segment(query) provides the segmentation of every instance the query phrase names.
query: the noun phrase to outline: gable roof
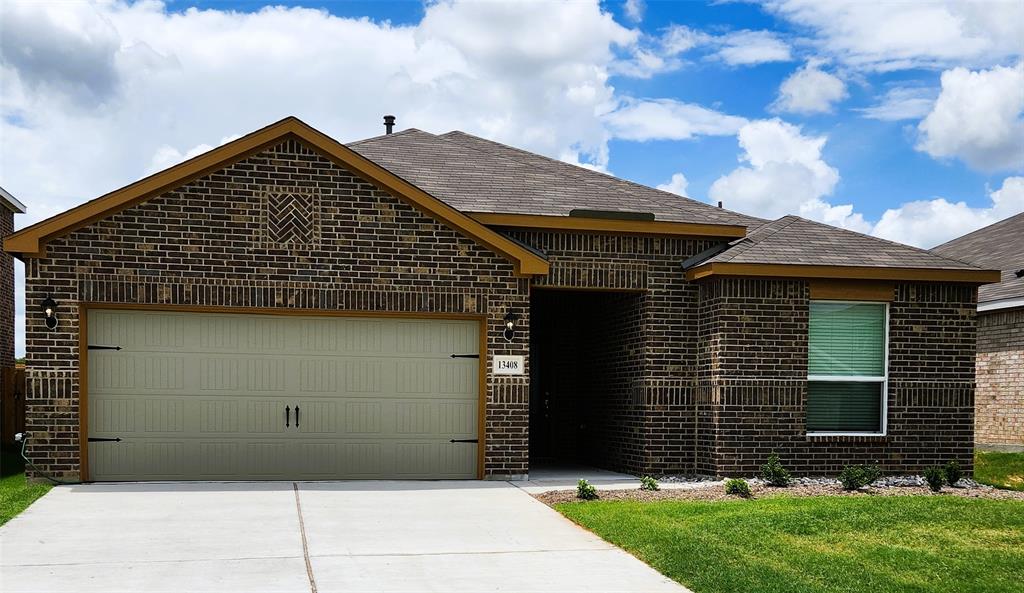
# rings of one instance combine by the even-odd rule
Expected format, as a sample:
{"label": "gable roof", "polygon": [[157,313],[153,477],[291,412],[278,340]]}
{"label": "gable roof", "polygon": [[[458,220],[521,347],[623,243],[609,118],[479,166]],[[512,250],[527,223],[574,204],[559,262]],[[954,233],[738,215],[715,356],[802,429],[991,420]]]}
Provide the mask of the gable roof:
{"label": "gable roof", "polygon": [[26,207],[10,193],[2,187],[0,187],[0,206],[2,206],[14,213],[26,213]]}
{"label": "gable roof", "polygon": [[532,251],[467,216],[453,207],[364,157],[294,117],[289,117],[196,157],[14,233],[3,242],[5,250],[28,258],[44,253],[46,242],[61,236],[229,165],[289,138],[297,138],[312,147],[337,164],[386,190],[430,216],[484,245],[511,261],[517,273],[523,275],[546,274],[549,266],[546,260]]}
{"label": "gable roof", "polygon": [[937,255],[928,251],[812,221],[796,216],[786,216],[760,227],[746,237],[733,242],[729,248],[687,269],[687,279],[697,279],[713,275],[739,275],[818,278],[852,278],[882,280],[936,280],[983,283],[997,281],[998,273],[991,270],[984,270],[967,263]]}
{"label": "gable roof", "polygon": [[[480,221],[497,226],[511,226],[581,228],[578,213],[583,210],[626,214],[645,213],[654,215],[654,221],[636,221],[622,226],[624,231],[735,237],[744,236],[747,227],[763,224],[764,220],[732,212],[680,196],[651,188],[460,132],[435,135],[414,128],[400,132],[350,143],[349,147]],[[551,216],[561,220],[552,224]]]}
{"label": "gable roof", "polygon": [[954,258],[977,265],[1002,270],[1000,283],[983,286],[979,289],[979,310],[1002,308],[1006,306],[1024,306],[1024,276],[1018,277],[1017,272],[1024,269],[1024,212],[1008,218],[933,248],[932,252],[942,256]]}

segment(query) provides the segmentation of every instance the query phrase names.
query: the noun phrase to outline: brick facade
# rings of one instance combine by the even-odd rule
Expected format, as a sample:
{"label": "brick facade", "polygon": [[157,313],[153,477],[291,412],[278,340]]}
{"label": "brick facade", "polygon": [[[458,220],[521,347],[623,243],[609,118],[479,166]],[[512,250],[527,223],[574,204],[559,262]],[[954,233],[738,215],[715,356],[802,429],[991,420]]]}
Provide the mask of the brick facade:
{"label": "brick facade", "polygon": [[[511,309],[528,321],[528,280],[513,276],[512,264],[345,171],[295,141],[289,141],[49,243],[47,257],[27,259],[27,303],[39,303],[50,294],[59,304],[60,325],[56,331],[47,331],[40,315],[27,316],[27,351],[30,386],[27,429],[34,434],[29,451],[43,469],[70,479],[79,476],[78,385],[78,302],[348,310],[481,314],[487,317],[488,354],[528,354],[526,338],[509,343],[502,337],[504,315]],[[521,377],[488,377],[486,473],[491,476],[519,476],[527,473],[528,381]],[[287,192],[315,200],[318,218],[311,233],[299,233],[304,241],[314,236],[315,245],[273,241],[267,232],[267,196]]]}
{"label": "brick facade", "polygon": [[886,436],[807,436],[805,426],[809,287],[805,281],[720,279],[702,284],[702,350],[707,356],[702,362],[701,400],[697,407],[699,441],[697,471],[726,475],[752,475],[771,452],[778,452],[784,463],[798,474],[834,473],[851,463],[875,463],[888,472],[917,472],[955,458],[968,472],[973,465],[973,415],[975,315],[975,290],[972,286],[914,283],[897,284],[889,310],[888,427]]}
{"label": "brick facade", "polygon": [[[576,380],[576,387],[598,401],[586,411],[587,439],[561,437],[594,463],[634,473],[684,473],[751,474],[773,449],[798,473],[834,472],[849,462],[877,462],[889,471],[911,471],[956,457],[969,470],[973,431],[974,289],[955,285],[898,284],[890,320],[889,434],[885,437],[807,438],[802,427],[806,384],[808,285],[804,281],[717,279],[688,283],[679,263],[716,243],[710,240],[507,229],[506,234],[543,252],[552,265],[549,275],[531,280],[514,276],[512,264],[390,195],[369,185],[295,141],[288,141],[48,243],[46,257],[27,259],[27,300],[30,309],[49,295],[59,303],[60,327],[48,332],[40,315],[28,315],[29,406],[27,428],[35,434],[29,454],[45,470],[71,479],[79,475],[78,302],[474,314],[486,317],[488,354],[530,354],[529,333],[521,329],[511,344],[502,337],[504,314],[515,311],[521,328],[529,327],[531,289],[602,289],[614,292],[590,302],[593,334],[575,334],[581,357],[600,371]],[[519,477],[529,472],[530,377],[487,376],[485,474],[489,477]]]}
{"label": "brick facade", "polygon": [[975,424],[976,440],[979,444],[1007,447],[1024,447],[1024,308],[1004,311],[994,311],[979,313],[977,369],[976,418]]}
{"label": "brick facade", "polygon": [[[14,282],[14,258],[10,253],[0,252],[0,368],[13,367],[15,358],[15,305]],[[0,207],[0,240],[13,233],[14,213],[8,208]]]}

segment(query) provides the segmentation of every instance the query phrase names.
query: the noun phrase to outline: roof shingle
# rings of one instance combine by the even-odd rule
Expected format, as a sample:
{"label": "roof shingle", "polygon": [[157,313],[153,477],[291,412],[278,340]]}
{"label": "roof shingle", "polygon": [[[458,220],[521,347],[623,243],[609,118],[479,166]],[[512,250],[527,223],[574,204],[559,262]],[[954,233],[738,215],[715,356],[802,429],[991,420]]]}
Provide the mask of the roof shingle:
{"label": "roof shingle", "polygon": [[1024,297],[1024,277],[1017,277],[1015,272],[1024,269],[1024,212],[1016,215],[935,247],[931,251],[939,255],[965,261],[983,267],[1001,270],[1002,279],[999,283],[981,286],[979,290],[979,303],[983,303]]}
{"label": "roof shingle", "polygon": [[924,250],[790,215],[764,225],[744,238],[734,241],[732,247],[702,263],[779,264],[905,268],[957,269],[973,270],[978,268],[970,264],[938,255]]}
{"label": "roof shingle", "polygon": [[749,226],[764,224],[764,220],[744,215],[548,158],[460,132],[452,132],[439,136],[414,129],[351,143],[348,147],[463,212],[566,216],[574,209],[585,209],[653,213],[658,221]]}

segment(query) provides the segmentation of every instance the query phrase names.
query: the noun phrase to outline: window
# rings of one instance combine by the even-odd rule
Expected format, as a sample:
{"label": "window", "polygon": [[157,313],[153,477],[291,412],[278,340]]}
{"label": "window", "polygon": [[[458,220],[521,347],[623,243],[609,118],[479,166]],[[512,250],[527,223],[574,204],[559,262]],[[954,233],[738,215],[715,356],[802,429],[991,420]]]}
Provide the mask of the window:
{"label": "window", "polygon": [[886,429],[887,337],[887,303],[830,301],[811,301],[810,308],[807,416],[807,433],[826,434],[884,434]]}

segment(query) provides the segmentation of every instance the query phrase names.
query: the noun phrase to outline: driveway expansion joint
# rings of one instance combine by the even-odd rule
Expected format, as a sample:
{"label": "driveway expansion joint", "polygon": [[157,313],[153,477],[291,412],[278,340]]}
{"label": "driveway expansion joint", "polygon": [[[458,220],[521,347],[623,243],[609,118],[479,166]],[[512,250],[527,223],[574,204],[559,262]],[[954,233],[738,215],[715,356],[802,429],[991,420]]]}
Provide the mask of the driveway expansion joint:
{"label": "driveway expansion joint", "polygon": [[317,593],[317,588],[309,553],[308,542],[304,522],[302,511],[298,484],[294,481],[292,484],[293,488],[303,550],[303,555],[305,563],[307,575],[309,582],[311,593]]}

